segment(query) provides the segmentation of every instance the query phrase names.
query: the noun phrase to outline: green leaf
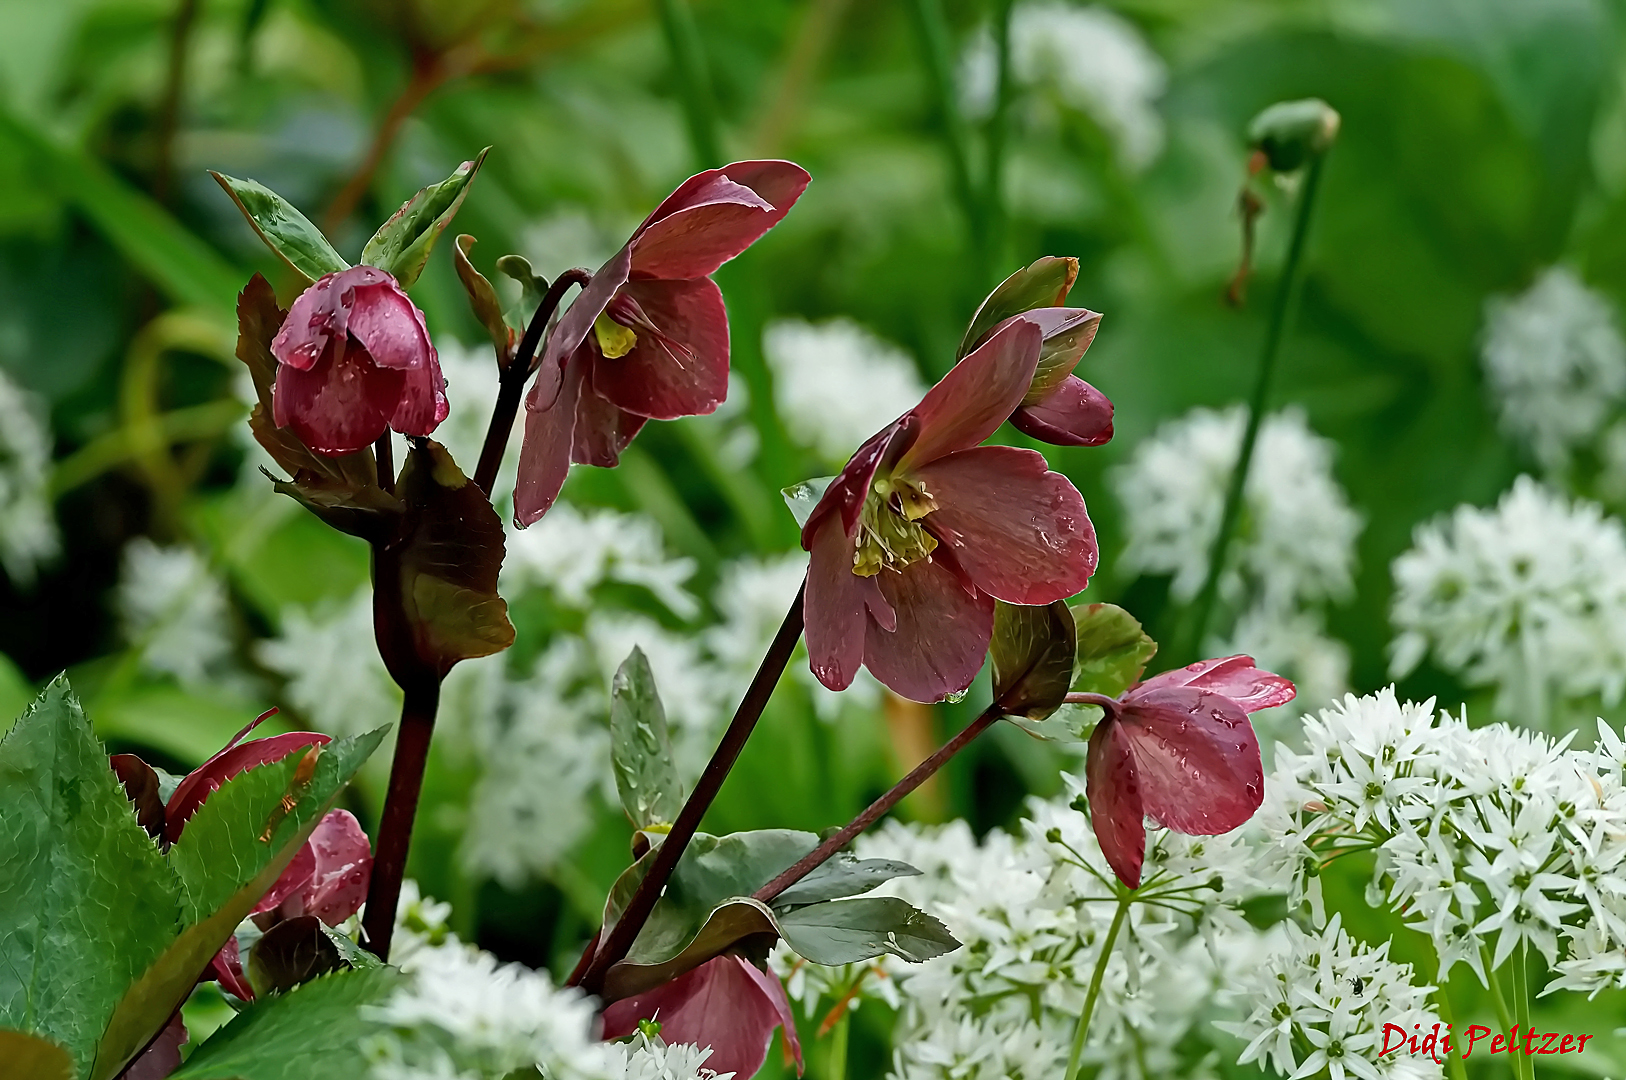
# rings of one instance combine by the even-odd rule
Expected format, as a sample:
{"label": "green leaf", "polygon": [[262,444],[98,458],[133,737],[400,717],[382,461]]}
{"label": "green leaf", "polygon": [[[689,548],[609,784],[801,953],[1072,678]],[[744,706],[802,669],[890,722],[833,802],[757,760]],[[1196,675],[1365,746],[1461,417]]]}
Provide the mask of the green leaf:
{"label": "green leaf", "polygon": [[468,296],[472,312],[485,328],[492,341],[500,364],[506,365],[515,344],[515,335],[505,320],[500,300],[489,280],[475,268],[469,258],[468,253],[477,240],[470,234],[461,234],[455,238],[453,255],[456,272]]}
{"label": "green leaf", "polygon": [[178,931],[181,911],[178,882],[154,843],[138,823],[105,754],[64,677],[53,680],[0,744],[0,905],[0,1026],[46,1037],[67,1050],[81,1075],[91,1064],[99,1038],[126,988],[158,955]]}
{"label": "green leaf", "polygon": [[7,1080],[72,1080],[74,1073],[72,1057],[63,1047],[47,1040],[21,1032],[0,1029],[0,1060],[5,1063]]}
{"label": "green leaf", "polygon": [[239,179],[211,171],[211,175],[230,197],[267,247],[308,283],[328,274],[348,269],[349,265],[337,252],[318,228],[297,209],[280,196],[256,181]]}
{"label": "green leaf", "polygon": [[0,652],[0,735],[4,734],[35,697],[35,692],[25,676],[8,657]]}
{"label": "green leaf", "polygon": [[1079,274],[1078,259],[1046,256],[1009,276],[987,296],[974,315],[962,340],[956,359],[962,359],[977,347],[1005,319],[1039,307],[1054,307],[1062,304]]}
{"label": "green leaf", "polygon": [[1032,720],[1042,720],[1062,704],[1072,679],[1077,639],[1073,615],[1063,600],[1040,606],[1012,605],[997,601],[990,654],[992,664],[994,700],[1007,715],[1022,716]]}
{"label": "green leaf", "polygon": [[170,852],[171,863],[182,882],[186,927],[128,989],[115,1010],[98,1049],[91,1080],[112,1080],[182,1003],[206,965],[294,857],[351,777],[378,745],[387,729],[382,728],[303,754],[249,770],[227,781],[199,808]]}
{"label": "green leaf", "polygon": [[[757,830],[718,837],[697,832],[682,856],[665,889],[625,958],[607,971],[604,990],[609,1000],[637,993],[674,978],[724,951],[745,936],[776,932],[773,912],[749,895],[817,846],[815,834],[792,830]],[[604,921],[606,931],[615,924],[659,848],[653,848],[617,879],[607,900]]]}
{"label": "green leaf", "polygon": [[887,881],[898,877],[919,875],[921,871],[908,863],[885,859],[860,860],[847,852],[840,852],[773,898],[772,905],[777,912],[790,907],[855,896],[868,891]]}
{"label": "green leaf", "polygon": [[486,147],[471,161],[465,161],[445,180],[420,190],[383,224],[362,249],[361,262],[384,270],[392,274],[403,288],[411,286],[418,278],[438,237],[456,214],[490,148]]}
{"label": "green leaf", "polygon": [[259,999],[197,1048],[170,1080],[356,1080],[367,1075],[370,1065],[365,1049],[368,1036],[381,1028],[367,1017],[363,1007],[383,1004],[403,980],[398,969],[380,966],[365,970],[346,970],[319,977],[286,993]]}
{"label": "green leaf", "polygon": [[1093,604],[1073,609],[1077,630],[1077,662],[1072,687],[1073,691],[1097,693],[1116,698],[1139,681],[1146,665],[1155,654],[1159,646],[1144,631],[1140,623],[1124,609],[1111,604]]}
{"label": "green leaf", "polygon": [[636,645],[613,678],[610,722],[612,761],[622,806],[637,829],[674,821],[683,804],[683,792],[674,759],[666,718],[647,657]]}
{"label": "green leaf", "polygon": [[782,489],[781,494],[799,528],[804,528],[814,509],[822,499],[828,487],[837,477],[829,476],[804,481]]}
{"label": "green leaf", "polygon": [[959,943],[937,919],[895,897],[869,897],[834,901],[799,908],[781,915],[778,920],[786,942],[797,954],[814,963],[831,966],[860,962],[888,953],[917,964],[961,947]]}

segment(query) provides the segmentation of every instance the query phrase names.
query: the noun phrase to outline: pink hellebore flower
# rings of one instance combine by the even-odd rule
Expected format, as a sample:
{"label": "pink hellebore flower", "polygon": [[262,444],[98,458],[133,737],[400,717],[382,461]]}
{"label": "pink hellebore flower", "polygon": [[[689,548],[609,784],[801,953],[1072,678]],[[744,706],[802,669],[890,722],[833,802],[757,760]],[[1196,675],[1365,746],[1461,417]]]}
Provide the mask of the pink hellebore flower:
{"label": "pink hellebore flower", "polygon": [[1085,587],[1097,564],[1096,537],[1079,491],[1033,450],[981,445],[1016,408],[1029,388],[1039,357],[1042,331],[1033,321],[1015,316],[955,366],[915,407],[861,446],[812,511],[802,531],[802,545],[811,553],[804,612],[812,671],[827,688],[844,689],[862,664],[894,692],[916,701],[933,702],[967,687],[980,669],[991,638],[995,601],[1036,606],[1072,596]]}
{"label": "pink hellebore flower", "polygon": [[[344,810],[330,810],[265,895],[257,902],[250,914],[265,928],[284,919],[309,914],[332,926],[354,914],[364,901],[369,882],[372,859],[369,840],[352,814]],[[277,710],[271,710],[250,723],[220,751],[180,781],[165,808],[165,839],[172,844],[181,835],[188,820],[216,789],[232,778],[253,767],[270,764],[331,741],[328,735],[312,732],[293,732],[247,742],[242,741],[255,727]],[[224,989],[245,1001],[255,995],[244,976],[236,939],[230,938],[211,962],[210,971]]]}
{"label": "pink hellebore flower", "polygon": [[653,1019],[660,1024],[660,1037],[669,1044],[693,1044],[713,1050],[704,1067],[719,1074],[733,1072],[737,1078],[754,1077],[764,1064],[775,1027],[784,1029],[786,1059],[794,1057],[799,1077],[804,1065],[797,1033],[787,996],[776,974],[762,971],[742,956],[727,952],[651,991],[613,1003],[603,1012],[604,1038],[612,1039],[634,1034],[639,1020]]}
{"label": "pink hellebore flower", "polygon": [[1243,825],[1262,804],[1264,782],[1259,744],[1247,714],[1292,701],[1296,689],[1288,679],[1256,668],[1251,657],[1242,655],[1204,661],[1158,675],[1128,690],[1118,699],[1099,698],[1104,714],[1089,740],[1086,774],[1092,825],[1106,860],[1123,883],[1138,889],[1145,850],[1145,816],[1167,828],[1191,835],[1218,835]]}
{"label": "pink hellebore flower", "polygon": [[600,268],[548,338],[537,381],[527,399],[527,419],[515,500],[516,517],[523,526],[538,520],[556,499],[571,462],[610,467],[648,419],[667,420],[713,412],[727,392],[729,331],[721,293],[709,277],[723,263],[740,254],[783,218],[808,184],[809,174],[792,162],[768,160],[738,162],[690,177],[656,208],[615,256]]}
{"label": "pink hellebore flower", "polygon": [[339,455],[364,449],[391,428],[406,435],[429,435],[449,413],[443,376],[422,315],[388,272],[363,264],[324,276],[298,296],[270,348],[279,362],[273,393],[273,418],[278,427],[289,427],[312,450],[323,455]]}

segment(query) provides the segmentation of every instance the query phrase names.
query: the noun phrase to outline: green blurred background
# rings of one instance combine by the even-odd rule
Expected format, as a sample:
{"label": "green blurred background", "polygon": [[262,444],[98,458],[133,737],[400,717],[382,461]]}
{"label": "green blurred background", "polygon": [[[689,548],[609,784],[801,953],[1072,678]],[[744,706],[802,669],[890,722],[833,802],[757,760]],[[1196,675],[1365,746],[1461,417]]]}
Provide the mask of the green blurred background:
{"label": "green blurred background", "polygon": [[[783,155],[807,167],[814,182],[786,222],[721,273],[743,406],[727,421],[652,425],[624,469],[573,477],[569,499],[653,517],[672,556],[694,559],[693,590],[706,597],[731,558],[792,551],[797,536],[777,489],[832,467],[788,433],[762,353],[763,330],[773,319],[849,317],[909,352],[927,381],[947,370],[969,313],[991,284],[1041,254],[1077,256],[1083,269],[1071,300],[1106,314],[1080,372],[1116,402],[1117,438],[1105,448],[1047,451],[1084,493],[1101,536],[1103,569],[1086,598],[1124,603],[1158,636],[1173,623],[1167,581],[1117,571],[1123,532],[1105,472],[1163,420],[1247,397],[1291,218],[1291,193],[1268,192],[1248,306],[1227,306],[1223,291],[1240,258],[1246,122],[1274,100],[1320,95],[1343,114],[1310,240],[1302,305],[1271,405],[1297,404],[1338,449],[1336,473],[1363,517],[1356,596],[1328,611],[1328,629],[1350,647],[1352,689],[1388,683],[1390,564],[1420,523],[1462,502],[1489,504],[1529,462],[1499,434],[1478,361],[1487,298],[1524,289],[1545,266],[1564,262],[1615,302],[1626,301],[1626,103],[1619,5],[1598,0],[1130,0],[1105,5],[1149,47],[1155,79],[1139,88],[1142,115],[1081,107],[1066,95],[978,110],[966,60],[1003,8],[992,0],[906,0],[8,0],[0,6],[0,367],[48,416],[53,444],[48,486],[62,542],[35,575],[0,575],[0,711],[11,717],[34,685],[67,668],[105,739],[175,768],[192,765],[267,703],[298,725],[301,711],[255,643],[288,632],[288,613],[349,596],[367,580],[365,548],[301,515],[270,510],[246,470],[230,305],[249,272],[267,273],[287,303],[294,289],[204,170],[258,178],[326,225],[346,256],[406,197],[489,144],[494,148],[453,229],[474,234],[481,269],[505,251],[527,254],[544,274],[602,257],[684,175],[725,159]],[[707,827],[828,826],[845,819],[979,704],[976,690],[964,704],[925,709],[871,703],[822,722],[802,697],[782,695]],[[473,765],[444,757],[414,868],[427,891],[457,900],[459,929],[505,957],[567,966],[591,926],[593,897],[624,862],[626,828],[605,802],[568,860],[518,883],[470,873],[454,858]],[[189,680],[145,668],[115,598],[127,544],[141,536],[196,550],[225,586],[232,678]],[[1026,793],[1053,794],[1065,758],[1010,730],[968,754],[911,814],[968,817],[981,829],[1011,820]],[[414,294],[436,339],[484,349],[442,243]],[[516,604],[516,671],[579,619],[540,597]],[[1472,695],[1426,664],[1400,690],[1454,704]],[[685,618],[636,597],[608,600],[693,633],[717,611]],[[743,428],[756,442],[748,462],[729,457],[721,443]],[[367,664],[374,648],[363,632],[341,645]],[[354,796],[367,815],[376,778]]]}

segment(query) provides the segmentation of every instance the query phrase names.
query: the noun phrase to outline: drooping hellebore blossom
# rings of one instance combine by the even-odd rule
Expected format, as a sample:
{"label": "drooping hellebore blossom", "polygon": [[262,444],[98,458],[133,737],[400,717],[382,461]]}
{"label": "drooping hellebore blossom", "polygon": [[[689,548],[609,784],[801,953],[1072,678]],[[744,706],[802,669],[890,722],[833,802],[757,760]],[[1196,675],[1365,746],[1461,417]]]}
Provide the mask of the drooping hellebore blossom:
{"label": "drooping hellebore blossom", "polygon": [[648,419],[668,420],[713,412],[727,394],[729,332],[722,295],[709,275],[747,248],[783,218],[808,184],[808,173],[790,161],[739,161],[687,179],[650,214],[620,251],[598,270],[548,338],[537,381],[527,398],[527,418],[515,497],[515,516],[523,526],[538,520],[556,499],[571,462],[610,467]]}
{"label": "drooping hellebore blossom", "polygon": [[1084,588],[1098,563],[1095,533],[1079,491],[1034,450],[981,445],[1017,407],[1031,383],[1043,338],[1037,323],[1019,317],[1008,320],[960,362],[911,410],[866,442],[829,486],[803,526],[802,544],[811,554],[804,611],[811,669],[825,686],[839,690],[849,686],[861,663],[894,692],[917,701],[935,701],[967,688],[982,664],[992,634],[995,600],[1034,606],[1070,597]]}
{"label": "drooping hellebore blossom", "polygon": [[354,452],[368,446],[391,428],[405,435],[427,436],[449,413],[443,376],[421,312],[414,306],[390,274],[375,267],[362,265],[323,276],[296,298],[270,348],[278,363],[273,393],[273,419],[279,427],[289,427],[313,452],[331,456]]}
{"label": "drooping hellebore blossom", "polygon": [[727,952],[653,990],[612,1003],[603,1013],[604,1039],[615,1039],[636,1033],[639,1020],[657,1020],[662,1039],[668,1043],[688,1043],[713,1049],[705,1067],[720,1074],[732,1072],[738,1077],[754,1077],[764,1064],[774,1029],[783,1027],[787,1056],[793,1056],[801,1076],[803,1060],[795,1024],[784,988],[775,974],[762,971],[744,957]]}
{"label": "drooping hellebore blossom", "polygon": [[[344,810],[329,811],[275,882],[249,913],[263,929],[287,918],[312,914],[331,927],[354,914],[365,900],[372,862],[370,842],[353,815]],[[292,732],[252,741],[243,741],[252,730],[276,711],[272,710],[256,718],[215,755],[180,781],[163,810],[163,835],[170,844],[179,838],[192,815],[227,781],[250,768],[271,764],[331,741],[328,735],[314,732]],[[255,996],[243,972],[236,937],[230,938],[211,962],[209,973],[229,992],[245,1001]]]}
{"label": "drooping hellebore blossom", "polygon": [[1103,715],[1089,740],[1086,775],[1092,826],[1107,861],[1122,882],[1138,889],[1146,844],[1144,817],[1149,816],[1166,828],[1193,835],[1218,835],[1243,825],[1262,804],[1264,781],[1259,744],[1248,715],[1258,710],[1285,704],[1296,695],[1291,681],[1255,667],[1252,657],[1240,655],[1204,661],[1158,675],[1128,690],[1116,700],[1100,699]]}

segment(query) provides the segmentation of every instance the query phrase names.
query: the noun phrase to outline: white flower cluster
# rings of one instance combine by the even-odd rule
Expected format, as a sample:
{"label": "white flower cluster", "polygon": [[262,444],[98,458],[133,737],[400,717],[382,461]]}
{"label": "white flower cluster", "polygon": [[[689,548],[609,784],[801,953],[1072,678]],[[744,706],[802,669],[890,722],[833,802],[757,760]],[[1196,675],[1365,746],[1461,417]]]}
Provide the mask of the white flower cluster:
{"label": "white flower cluster", "polygon": [[125,546],[115,600],[125,637],[140,654],[142,665],[151,671],[171,675],[185,685],[198,685],[221,673],[231,655],[233,635],[230,624],[230,607],[225,588],[196,549],[186,546],[161,547],[146,537],[136,537]]}
{"label": "white flower cluster", "polygon": [[568,503],[559,503],[534,525],[524,530],[509,528],[502,583],[505,595],[533,588],[552,589],[558,602],[568,607],[587,608],[592,590],[607,581],[644,587],[667,609],[681,618],[691,618],[699,612],[699,602],[685,586],[696,570],[693,560],[667,556],[659,526],[651,518],[604,509],[581,510]]}
{"label": "white flower cluster", "polygon": [[257,644],[256,657],[268,669],[284,677],[286,699],[306,725],[337,737],[348,737],[398,721],[402,696],[384,666],[374,643],[371,589],[361,589],[343,605],[327,605],[311,611],[291,606],[282,612],[280,634]]}
{"label": "white flower cluster", "polygon": [[[1035,0],[1015,6],[1010,18],[1011,75],[1019,85],[1048,90],[1063,104],[1089,114],[1114,141],[1126,167],[1140,169],[1154,160],[1164,144],[1164,126],[1155,103],[1167,87],[1167,67],[1132,24],[1103,6],[1080,7],[1057,0]],[[984,28],[961,61],[961,98],[968,114],[979,118],[991,113],[997,91],[997,56],[991,34]]]}
{"label": "white flower cluster", "polygon": [[1496,297],[1488,301],[1481,359],[1506,432],[1529,447],[1543,467],[1553,473],[1565,470],[1575,449],[1592,442],[1626,396],[1626,346],[1609,300],[1589,288],[1570,270],[1562,266],[1546,269],[1526,291],[1514,297]]}
{"label": "white flower cluster", "polygon": [[0,370],[0,568],[16,585],[31,585],[40,564],[58,555],[60,543],[49,488],[52,453],[52,434],[36,400]]}
{"label": "white flower cluster", "polygon": [[[1387,902],[1434,942],[1442,980],[1458,962],[1466,964],[1483,980],[1518,948],[1533,947],[1563,974],[1563,987],[1597,989],[1618,979],[1626,936],[1626,789],[1621,785],[1626,749],[1605,723],[1596,751],[1571,750],[1568,735],[1561,741],[1503,724],[1470,729],[1463,718],[1434,713],[1433,702],[1400,704],[1391,690],[1345,701],[1307,720],[1303,754],[1280,747],[1258,822],[1270,840],[1261,859],[1278,872],[1292,875],[1291,897],[1319,904],[1319,868],[1346,851],[1374,850],[1378,855],[1370,902]],[[1575,954],[1560,960],[1561,938],[1575,942]]]}
{"label": "white flower cluster", "polygon": [[1556,702],[1598,695],[1606,705],[1618,702],[1626,688],[1626,530],[1594,504],[1570,500],[1522,476],[1493,509],[1459,506],[1448,518],[1419,527],[1412,547],[1392,565],[1396,587],[1390,616],[1399,633],[1392,646],[1392,674],[1399,678],[1413,670],[1425,655],[1472,685],[1497,687],[1496,711],[1504,718],[1539,727],[1546,724]]}
{"label": "white flower cluster", "polygon": [[687,1045],[670,1046],[645,1036],[626,1044],[603,1044],[593,1038],[597,1007],[580,990],[555,987],[548,973],[498,961],[492,955],[460,941],[444,929],[445,907],[420,897],[414,882],[404,883],[397,933],[403,946],[395,953],[409,980],[382,1005],[365,1009],[366,1018],[388,1029],[368,1041],[372,1080],[501,1080],[519,1072],[539,1071],[546,1080],[728,1080],[733,1074],[718,1075],[702,1067],[711,1050]]}
{"label": "white flower cluster", "polygon": [[1426,1003],[1432,987],[1413,984],[1411,966],[1388,960],[1388,941],[1373,950],[1355,941],[1342,927],[1337,913],[1320,933],[1306,933],[1291,921],[1281,924],[1265,954],[1238,966],[1240,980],[1225,993],[1249,1010],[1245,1021],[1216,1023],[1218,1027],[1247,1041],[1238,1064],[1257,1062],[1285,1077],[1309,1077],[1325,1073],[1333,1080],[1354,1076],[1366,1080],[1410,1080],[1443,1075],[1440,1061],[1403,1053],[1381,1054],[1383,1025],[1393,1024],[1410,1033],[1415,1023],[1427,1031],[1438,1020]]}
{"label": "white flower cluster", "polygon": [[[1301,410],[1290,409],[1264,418],[1244,488],[1243,511],[1219,584],[1221,600],[1236,614],[1229,630],[1204,645],[1209,653],[1248,652],[1263,667],[1283,673],[1301,685],[1294,712],[1334,699],[1347,688],[1348,649],[1326,634],[1319,604],[1348,595],[1353,586],[1356,541],[1363,524],[1332,472],[1335,445],[1311,431]],[[1109,475],[1125,514],[1126,548],[1121,565],[1128,571],[1171,575],[1171,597],[1185,604],[1193,600],[1203,585],[1245,428],[1246,412],[1240,405],[1222,411],[1200,408],[1162,426]]]}
{"label": "white flower cluster", "polygon": [[853,321],[844,318],[813,324],[795,318],[773,321],[764,332],[764,356],[773,377],[775,407],[792,439],[833,465],[840,465],[868,438],[919,402],[925,390],[913,358],[904,350],[880,338]]}
{"label": "white flower cluster", "polygon": [[[926,829],[891,823],[859,841],[860,857],[903,859],[922,870],[922,876],[896,879],[884,889],[941,917],[965,947],[920,966],[886,961],[857,990],[895,1001],[900,1009],[893,1074],[899,1080],[1047,1080],[1063,1073],[1086,993],[1119,902],[1087,818],[1073,807],[1083,782],[1069,777],[1069,793],[1056,801],[1033,801],[1021,835],[993,832],[979,844],[963,821]],[[1155,830],[1145,877],[1108,961],[1082,1059],[1094,1074],[1111,1080],[1146,1075],[1208,1075],[1212,1064],[1186,1056],[1186,1037],[1205,1028],[1218,989],[1232,980],[1230,965],[1248,954],[1248,946],[1225,947],[1225,938],[1258,939],[1232,905],[1257,885],[1248,879],[1249,855],[1232,836],[1192,838]],[[809,1006],[821,980],[792,973],[792,986]],[[824,974],[821,985],[851,989],[853,971]]]}

